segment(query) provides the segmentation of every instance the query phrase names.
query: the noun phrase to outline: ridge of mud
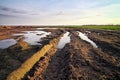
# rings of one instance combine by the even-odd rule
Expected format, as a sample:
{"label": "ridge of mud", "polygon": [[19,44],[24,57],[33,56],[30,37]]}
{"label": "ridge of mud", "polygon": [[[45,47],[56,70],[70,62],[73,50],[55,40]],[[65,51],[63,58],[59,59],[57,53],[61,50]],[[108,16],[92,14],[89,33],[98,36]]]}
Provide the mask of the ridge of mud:
{"label": "ridge of mud", "polygon": [[[46,64],[47,64],[47,68],[46,66],[45,69],[41,69],[41,66],[39,66],[36,67],[36,71],[38,72],[38,76],[37,77],[29,77],[29,79],[27,80],[37,80],[35,79],[42,80],[104,80],[102,79],[109,80],[116,80],[120,79],[120,70],[119,66],[116,65],[116,63],[114,63],[114,59],[113,58],[109,59],[107,58],[111,56],[109,56],[107,57],[106,53],[102,52],[98,47],[97,49],[92,46],[85,41],[84,41],[78,37],[78,33],[75,32],[77,31],[70,31],[71,35],[70,33],[71,42],[65,45],[63,49],[57,50],[57,51]],[[39,62],[39,65],[42,63],[42,60],[45,61],[49,58],[44,58]],[[41,74],[39,70],[42,70],[42,72]],[[34,75],[35,76],[35,72]]]}
{"label": "ridge of mud", "polygon": [[[43,41],[39,42],[45,45],[49,44],[49,43],[53,45],[51,49],[49,49],[45,55],[41,57],[38,61],[32,68],[24,77],[22,80],[119,80],[120,78],[120,47],[119,43],[120,39],[119,32],[112,31],[114,33],[111,33],[111,31],[106,31],[99,30],[93,31],[95,30],[90,30],[90,32],[91,33],[87,33],[87,36],[93,41],[97,44],[98,48],[94,48],[91,44],[81,39],[77,31],[81,31],[81,32],[85,33],[86,31],[86,29],[68,29],[70,28],[63,30],[57,30],[59,29],[54,30],[46,29],[46,31],[50,31],[52,34],[43,39]],[[62,49],[58,49],[57,46],[61,37],[64,35],[62,34],[66,32],[65,31],[71,32],[70,33],[70,39],[71,41],[65,45]],[[87,29],[88,32],[89,30],[89,29]]]}
{"label": "ridge of mud", "polygon": [[51,58],[57,50],[57,46],[59,41],[62,35],[63,37],[63,35],[62,33],[60,36],[50,41],[50,45],[51,43],[53,45],[51,49],[47,51],[47,53],[42,57],[40,59],[34,66],[25,76],[22,80],[31,80],[38,79],[42,79],[42,77],[43,76],[39,75],[44,73],[44,69],[45,71],[46,69],[49,64],[48,64],[51,60]]}
{"label": "ridge of mud", "polygon": [[[119,33],[115,33],[115,31],[111,36],[113,37],[110,37],[110,35],[108,37],[108,33],[109,34],[111,33],[109,32],[105,32],[103,33],[99,33],[101,34],[98,36],[102,37],[101,39],[97,37],[98,35],[95,33],[94,33],[88,36],[92,39],[92,40],[96,42],[96,43],[99,47],[101,52],[103,52],[99,55],[103,56],[103,58],[107,60],[111,63],[119,67],[120,69],[120,53],[119,55],[120,51],[120,46],[119,48],[120,45],[118,44],[119,45],[115,45],[116,42],[120,42]],[[105,39],[109,39],[109,41],[107,40]]]}
{"label": "ridge of mud", "polygon": [[[56,51],[56,49],[54,49],[54,47],[56,46],[56,42],[59,42],[57,41],[58,39],[55,38],[55,39],[52,40],[50,42],[48,40],[52,39],[52,38],[48,39],[46,38],[48,43],[49,42],[48,44],[44,45],[44,47],[40,50],[38,52],[35,53],[34,54],[33,56],[30,57],[29,59],[26,60],[17,70],[14,70],[13,72],[8,75],[7,80],[14,80],[14,79],[19,80],[25,76],[25,74],[33,67],[33,65],[35,65],[36,62],[39,61],[40,58],[43,57],[44,55],[46,55],[47,52],[49,52],[50,49],[51,49],[51,52],[53,52]],[[53,48],[52,50],[51,48]],[[59,33],[57,32],[57,33]],[[61,33],[61,32],[60,33]],[[59,35],[59,34],[58,34]],[[52,53],[51,53],[52,54]],[[20,73],[21,72],[21,73]],[[19,75],[19,76],[18,76]]]}

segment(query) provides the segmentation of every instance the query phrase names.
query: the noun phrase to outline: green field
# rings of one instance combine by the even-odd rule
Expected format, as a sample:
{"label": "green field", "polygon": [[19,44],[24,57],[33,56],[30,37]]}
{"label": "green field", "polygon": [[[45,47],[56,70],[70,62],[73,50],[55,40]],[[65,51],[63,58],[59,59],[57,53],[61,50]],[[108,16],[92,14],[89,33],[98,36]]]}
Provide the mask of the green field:
{"label": "green field", "polygon": [[85,25],[81,26],[67,26],[65,27],[74,28],[79,28],[92,29],[98,29],[111,30],[120,30],[120,25]]}

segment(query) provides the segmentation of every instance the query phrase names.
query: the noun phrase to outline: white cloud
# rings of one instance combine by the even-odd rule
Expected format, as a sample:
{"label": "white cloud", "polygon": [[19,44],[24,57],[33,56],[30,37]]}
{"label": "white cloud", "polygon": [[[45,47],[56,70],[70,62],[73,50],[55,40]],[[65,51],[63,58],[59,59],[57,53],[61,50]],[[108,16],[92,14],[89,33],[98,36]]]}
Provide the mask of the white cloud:
{"label": "white cloud", "polygon": [[[9,17],[4,17],[0,19],[1,20],[0,23],[1,24],[5,23],[10,24],[65,24],[63,25],[68,24],[66,25],[75,24],[73,25],[82,24],[116,24],[120,23],[120,9],[119,11],[120,7],[120,4],[112,4],[112,3],[108,5],[100,6],[99,3],[100,5],[100,1],[99,1],[90,2],[94,0],[87,0],[86,2],[83,0],[79,1],[81,0],[76,0],[74,1],[78,1],[81,3],[77,3],[73,5],[71,5],[73,6],[69,8],[70,4],[65,3],[63,3],[67,1],[65,0],[62,1],[64,2],[59,3],[57,7],[52,6],[52,10],[51,8],[46,9],[40,8],[30,8],[29,10],[25,9],[25,10],[27,13],[28,14],[23,14],[13,13],[11,14],[14,15],[18,16],[17,18],[10,17],[8,18]],[[7,13],[6,13],[7,15],[12,13]],[[103,3],[102,1],[106,1],[104,0],[101,1],[102,3],[101,4]],[[63,6],[66,4],[67,4],[67,6]],[[50,1],[54,1],[56,0],[52,0]],[[19,17],[20,16],[22,16],[22,18]],[[55,1],[57,2],[59,0]],[[72,1],[74,0],[70,0]],[[54,3],[53,5],[55,5]],[[1,11],[0,13],[2,13]],[[3,13],[4,15],[4,12]]]}

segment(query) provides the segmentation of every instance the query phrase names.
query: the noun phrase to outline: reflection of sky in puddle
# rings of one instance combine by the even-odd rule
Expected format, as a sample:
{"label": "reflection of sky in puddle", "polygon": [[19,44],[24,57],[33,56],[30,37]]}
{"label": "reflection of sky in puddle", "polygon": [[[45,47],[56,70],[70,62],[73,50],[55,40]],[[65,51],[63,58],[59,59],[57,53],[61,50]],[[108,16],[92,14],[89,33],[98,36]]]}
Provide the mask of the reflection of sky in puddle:
{"label": "reflection of sky in puddle", "polygon": [[3,40],[0,40],[0,48],[3,49],[8,48],[8,47],[13,45],[17,43],[17,41],[13,39],[7,39]]}
{"label": "reflection of sky in puddle", "polygon": [[59,29],[57,28],[37,28],[38,30],[45,29]]}
{"label": "reflection of sky in puddle", "polygon": [[99,47],[91,40],[84,34],[78,31],[79,35],[80,38],[88,42],[96,48]]}
{"label": "reflection of sky in puddle", "polygon": [[[15,36],[24,35],[25,39],[23,40],[25,41],[32,45],[39,45],[41,44],[37,42],[41,40],[41,38],[45,37],[50,34],[51,34],[51,32],[39,31],[21,31],[24,33],[13,34],[13,36]],[[7,39],[3,40],[0,40],[0,48],[3,49],[7,48],[17,43],[18,42],[14,39]]]}
{"label": "reflection of sky in puddle", "polygon": [[84,32],[90,34],[92,32],[88,31],[86,31]]}
{"label": "reflection of sky in puddle", "polygon": [[25,33],[14,34],[13,36],[24,35],[25,39],[23,40],[25,41],[32,45],[41,45],[38,43],[37,42],[41,40],[41,38],[45,37],[51,33],[52,32],[39,31],[24,31]]}
{"label": "reflection of sky in puddle", "polygon": [[62,36],[58,45],[58,48],[61,49],[65,46],[65,44],[70,42],[70,39],[69,32],[66,32],[63,36],[63,38]]}

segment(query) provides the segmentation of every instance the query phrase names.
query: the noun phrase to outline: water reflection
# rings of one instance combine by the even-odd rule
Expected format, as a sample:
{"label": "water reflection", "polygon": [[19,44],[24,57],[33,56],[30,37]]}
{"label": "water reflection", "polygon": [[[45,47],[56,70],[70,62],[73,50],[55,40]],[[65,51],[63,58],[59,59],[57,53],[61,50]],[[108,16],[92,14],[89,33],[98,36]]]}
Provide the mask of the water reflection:
{"label": "water reflection", "polygon": [[59,45],[58,43],[58,48],[61,49],[65,46],[65,44],[70,42],[70,39],[69,32],[66,32],[60,40]]}
{"label": "water reflection", "polygon": [[0,40],[0,48],[3,49],[8,48],[8,47],[13,45],[17,43],[17,41],[13,39],[7,39],[3,40]]}
{"label": "water reflection", "polygon": [[79,35],[80,38],[88,42],[96,48],[98,47],[93,41],[89,39],[86,35],[81,32],[78,31]]}
{"label": "water reflection", "polygon": [[14,34],[14,36],[24,35],[25,39],[23,40],[25,41],[32,45],[39,45],[41,44],[37,42],[41,40],[41,38],[45,37],[50,34],[51,34],[51,32],[39,31],[24,31],[24,33]]}
{"label": "water reflection", "polygon": [[57,28],[37,28],[38,30],[47,29],[59,29]]}

